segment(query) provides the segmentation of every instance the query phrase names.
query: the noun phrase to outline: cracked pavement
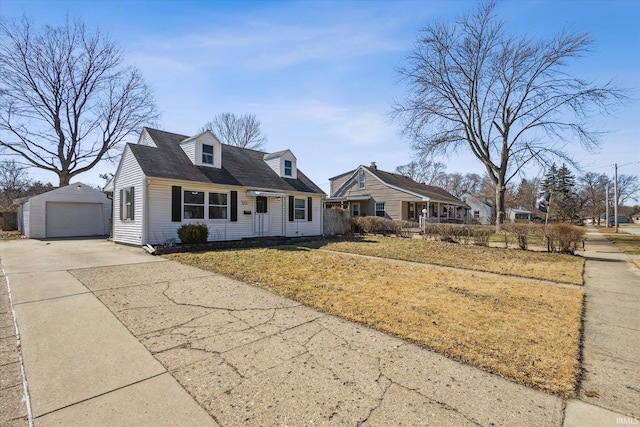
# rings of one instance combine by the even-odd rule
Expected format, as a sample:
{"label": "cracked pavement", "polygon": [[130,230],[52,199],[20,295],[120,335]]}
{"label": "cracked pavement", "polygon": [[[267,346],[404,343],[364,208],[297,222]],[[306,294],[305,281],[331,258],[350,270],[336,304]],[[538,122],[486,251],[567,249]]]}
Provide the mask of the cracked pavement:
{"label": "cracked pavement", "polygon": [[68,270],[71,274],[97,297],[206,411],[221,426],[258,425],[494,425],[519,424],[558,426],[562,424],[564,405],[562,399],[508,381],[397,338],[323,313],[241,282],[169,261]]}

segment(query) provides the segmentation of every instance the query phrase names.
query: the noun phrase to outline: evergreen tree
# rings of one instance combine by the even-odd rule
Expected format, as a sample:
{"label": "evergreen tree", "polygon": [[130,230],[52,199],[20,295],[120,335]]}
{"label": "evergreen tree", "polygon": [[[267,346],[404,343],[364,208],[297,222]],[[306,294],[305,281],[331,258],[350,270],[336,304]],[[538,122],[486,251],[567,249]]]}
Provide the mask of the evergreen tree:
{"label": "evergreen tree", "polygon": [[576,181],[575,177],[564,162],[561,167],[557,168],[555,164],[552,165],[545,175],[542,186],[542,189],[551,193],[551,200],[549,205],[550,217],[560,221],[571,221],[577,217],[581,207],[580,200],[578,196],[575,192]]}
{"label": "evergreen tree", "polygon": [[557,188],[558,178],[558,171],[554,162],[545,175],[542,184],[542,190],[552,192],[550,193],[555,193]]}

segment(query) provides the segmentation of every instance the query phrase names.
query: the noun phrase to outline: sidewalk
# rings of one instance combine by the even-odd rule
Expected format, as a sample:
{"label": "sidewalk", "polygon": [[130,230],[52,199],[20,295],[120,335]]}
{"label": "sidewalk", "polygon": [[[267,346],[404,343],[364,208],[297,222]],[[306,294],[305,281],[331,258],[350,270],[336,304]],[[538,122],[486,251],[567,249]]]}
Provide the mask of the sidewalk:
{"label": "sidewalk", "polygon": [[587,259],[584,275],[585,283],[585,298],[583,360],[584,371],[579,393],[578,400],[567,402],[564,426],[608,426],[638,424],[640,416],[640,270],[632,263],[630,258],[619,250],[592,227],[588,227],[585,255]]}

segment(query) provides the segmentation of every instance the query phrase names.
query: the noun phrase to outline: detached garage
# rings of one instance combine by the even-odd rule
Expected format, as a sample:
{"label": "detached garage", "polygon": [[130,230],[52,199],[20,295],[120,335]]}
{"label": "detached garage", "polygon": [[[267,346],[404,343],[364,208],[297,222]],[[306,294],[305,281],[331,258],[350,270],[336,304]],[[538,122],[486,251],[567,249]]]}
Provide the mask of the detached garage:
{"label": "detached garage", "polygon": [[18,228],[27,238],[47,238],[97,236],[109,235],[111,228],[111,212],[112,202],[105,194],[82,183],[75,183],[39,195],[26,198],[17,199],[15,203],[19,205],[18,214]]}

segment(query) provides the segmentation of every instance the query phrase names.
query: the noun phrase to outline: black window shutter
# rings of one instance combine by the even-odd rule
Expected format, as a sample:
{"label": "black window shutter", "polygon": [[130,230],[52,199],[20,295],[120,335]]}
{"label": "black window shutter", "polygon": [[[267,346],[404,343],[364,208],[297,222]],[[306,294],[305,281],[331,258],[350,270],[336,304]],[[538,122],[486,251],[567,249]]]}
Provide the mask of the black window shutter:
{"label": "black window shutter", "polygon": [[237,221],[238,210],[237,205],[237,191],[231,191],[230,198],[230,204],[231,202],[230,211],[230,221],[235,222]]}
{"label": "black window shutter", "polygon": [[125,201],[124,200],[124,191],[125,190],[121,189],[119,195],[120,193],[120,219],[122,222],[123,218],[123,213]]}
{"label": "black window shutter", "polygon": [[134,211],[135,213],[135,206],[134,202],[135,198],[134,197],[134,187],[131,187],[131,215],[130,219],[132,220],[136,219],[133,217],[135,216]]}
{"label": "black window shutter", "polygon": [[308,221],[312,221],[312,197],[308,197],[307,200],[307,217]]}
{"label": "black window shutter", "polygon": [[289,196],[289,221],[294,221],[294,196]]}
{"label": "black window shutter", "polygon": [[182,209],[181,205],[182,199],[182,190],[180,186],[172,186],[172,206],[171,210],[172,214],[172,222],[180,222],[182,217]]}

